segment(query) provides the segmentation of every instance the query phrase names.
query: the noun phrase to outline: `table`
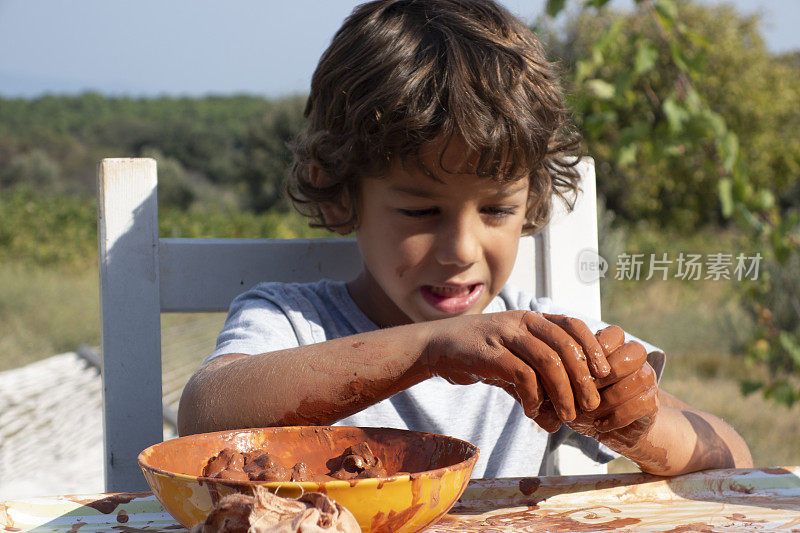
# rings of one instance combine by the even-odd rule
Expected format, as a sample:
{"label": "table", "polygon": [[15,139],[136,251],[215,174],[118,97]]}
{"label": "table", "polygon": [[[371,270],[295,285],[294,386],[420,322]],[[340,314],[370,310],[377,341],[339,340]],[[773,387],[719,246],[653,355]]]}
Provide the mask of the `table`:
{"label": "table", "polygon": [[[670,478],[641,474],[631,474],[529,478],[476,479],[470,482],[462,497],[450,513],[428,529],[430,533],[475,531],[490,532],[521,531],[607,531],[616,530],[655,531],[675,533],[694,531],[775,531],[800,532],[800,467],[768,468],[709,471]],[[0,502],[0,525],[7,531],[85,533],[98,531],[131,533],[185,531],[164,509],[151,493],[122,493],[84,496],[64,496]]]}

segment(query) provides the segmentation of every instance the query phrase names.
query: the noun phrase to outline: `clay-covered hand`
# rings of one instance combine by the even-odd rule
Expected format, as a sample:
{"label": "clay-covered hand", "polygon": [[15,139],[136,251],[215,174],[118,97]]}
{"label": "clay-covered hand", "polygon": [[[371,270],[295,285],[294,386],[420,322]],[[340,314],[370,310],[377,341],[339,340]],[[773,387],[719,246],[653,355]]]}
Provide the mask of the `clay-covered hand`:
{"label": "clay-covered hand", "polygon": [[598,332],[596,338],[602,346],[611,367],[610,374],[596,381],[602,400],[598,408],[590,411],[579,409],[576,419],[567,424],[573,429],[580,433],[597,439],[615,449],[621,446],[628,447],[635,445],[653,424],[659,407],[658,398],[658,390],[655,371],[646,361],[647,354],[645,348],[637,342],[624,342],[624,334],[618,326],[610,326]]}
{"label": "clay-covered hand", "polygon": [[582,322],[554,315],[550,316],[530,311],[508,311],[482,315],[466,315],[427,323],[431,329],[428,345],[424,354],[430,376],[437,375],[457,384],[470,384],[478,381],[501,387],[520,403],[528,416],[534,419],[539,416],[539,408],[545,398],[549,398],[558,420],[569,421],[576,417],[576,407],[590,411],[600,405],[600,397],[589,367],[599,372],[611,369],[600,344]]}

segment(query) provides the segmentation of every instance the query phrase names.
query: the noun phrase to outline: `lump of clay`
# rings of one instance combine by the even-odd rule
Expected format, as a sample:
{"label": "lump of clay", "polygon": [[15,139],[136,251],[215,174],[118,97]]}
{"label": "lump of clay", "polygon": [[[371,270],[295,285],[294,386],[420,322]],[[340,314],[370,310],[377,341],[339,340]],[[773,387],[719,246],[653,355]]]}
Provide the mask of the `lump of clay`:
{"label": "lump of clay", "polygon": [[374,454],[366,442],[363,442],[347,448],[334,464],[331,470],[331,476],[337,479],[345,480],[378,477],[385,477],[387,474],[380,461]]}
{"label": "lump of clay", "polygon": [[331,468],[329,474],[312,472],[304,462],[298,462],[290,468],[280,462],[276,456],[264,450],[258,450],[242,453],[232,448],[226,448],[210,459],[204,467],[202,475],[216,479],[238,481],[282,482],[289,481],[299,482],[308,481],[322,482],[333,479],[347,480],[388,476],[386,470],[365,441],[349,447],[340,456],[330,459],[326,465]]}
{"label": "lump of clay", "polygon": [[231,448],[225,448],[209,460],[203,470],[203,476],[221,479],[239,481],[245,481],[249,480],[249,476],[244,472],[245,460],[241,453]]}
{"label": "lump of clay", "polygon": [[241,453],[231,448],[225,448],[209,460],[203,470],[203,476],[218,479],[240,481],[262,481],[266,482],[279,481],[309,481],[315,477],[310,473],[306,464],[298,461],[291,469],[286,468],[275,456],[263,450]]}
{"label": "lump of clay", "polygon": [[299,462],[295,464],[290,473],[290,481],[305,481],[314,480],[317,476],[313,476],[313,473],[310,472],[305,462]]}
{"label": "lump of clay", "polygon": [[356,533],[362,531],[351,512],[324,494],[312,492],[304,494],[296,500],[278,497],[261,486],[256,486],[254,497],[238,494],[227,496],[221,499],[208,516],[205,522],[198,524],[192,528],[191,533],[323,533],[327,532]]}
{"label": "lump of clay", "polygon": [[248,475],[250,480],[263,481],[290,481],[290,472],[278,461],[271,454],[264,452],[252,452],[247,455],[247,462],[244,470]]}

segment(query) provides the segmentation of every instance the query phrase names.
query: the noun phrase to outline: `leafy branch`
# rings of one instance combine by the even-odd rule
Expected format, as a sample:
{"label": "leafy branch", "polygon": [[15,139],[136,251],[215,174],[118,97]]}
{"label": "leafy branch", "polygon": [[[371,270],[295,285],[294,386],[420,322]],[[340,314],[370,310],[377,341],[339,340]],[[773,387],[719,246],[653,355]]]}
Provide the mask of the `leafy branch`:
{"label": "leafy branch", "polygon": [[[585,49],[579,52],[568,77],[573,107],[588,145],[610,161],[609,174],[615,177],[604,191],[611,207],[634,219],[643,213],[675,226],[688,228],[713,218],[710,214],[717,211],[719,221],[732,221],[742,228],[761,253],[760,276],[742,285],[742,303],[758,320],[756,332],[747,346],[748,361],[767,369],[767,378],[743,382],[744,392],[762,391],[766,396],[790,405],[800,399],[800,287],[796,278],[800,268],[800,225],[797,205],[780,205],[772,189],[753,180],[738,136],[702,96],[696,85],[702,79],[710,44],[702,34],[691,30],[681,19],[679,9],[687,5],[670,0],[636,0],[633,17],[612,17]],[[601,19],[608,0],[575,0],[584,16]],[[545,13],[554,18],[566,8],[566,0],[548,0]],[[704,189],[716,191],[717,207],[697,201]],[[685,176],[679,183],[673,176]]]}

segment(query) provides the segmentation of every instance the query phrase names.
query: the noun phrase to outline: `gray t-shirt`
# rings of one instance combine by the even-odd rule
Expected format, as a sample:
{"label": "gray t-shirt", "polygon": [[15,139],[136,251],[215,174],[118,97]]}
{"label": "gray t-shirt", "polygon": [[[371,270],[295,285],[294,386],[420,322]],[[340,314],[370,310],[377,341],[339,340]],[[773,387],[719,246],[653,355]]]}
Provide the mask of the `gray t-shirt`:
{"label": "gray t-shirt", "polygon": [[[595,462],[607,462],[615,456],[614,452],[592,439],[581,436],[567,429],[551,436],[525,415],[521,407],[502,389],[484,384],[455,385],[437,377],[422,382],[340,421],[336,425],[400,428],[453,436],[475,444],[481,451],[472,477],[511,477],[558,474],[548,467],[547,455],[558,445],[564,443],[574,446]],[[226,323],[218,338],[216,349],[207,360],[228,353],[262,354],[379,329],[351,299],[344,282],[322,281],[307,284],[267,282],[259,284],[236,298],[231,305]],[[538,299],[507,285],[488,305],[484,313],[512,310],[529,310],[570,315],[582,319],[594,333],[608,324],[557,308],[549,299]],[[641,342],[658,359],[661,352],[649,344]],[[663,363],[663,353],[655,366],[659,376]],[[625,333],[627,340],[640,340]]]}

